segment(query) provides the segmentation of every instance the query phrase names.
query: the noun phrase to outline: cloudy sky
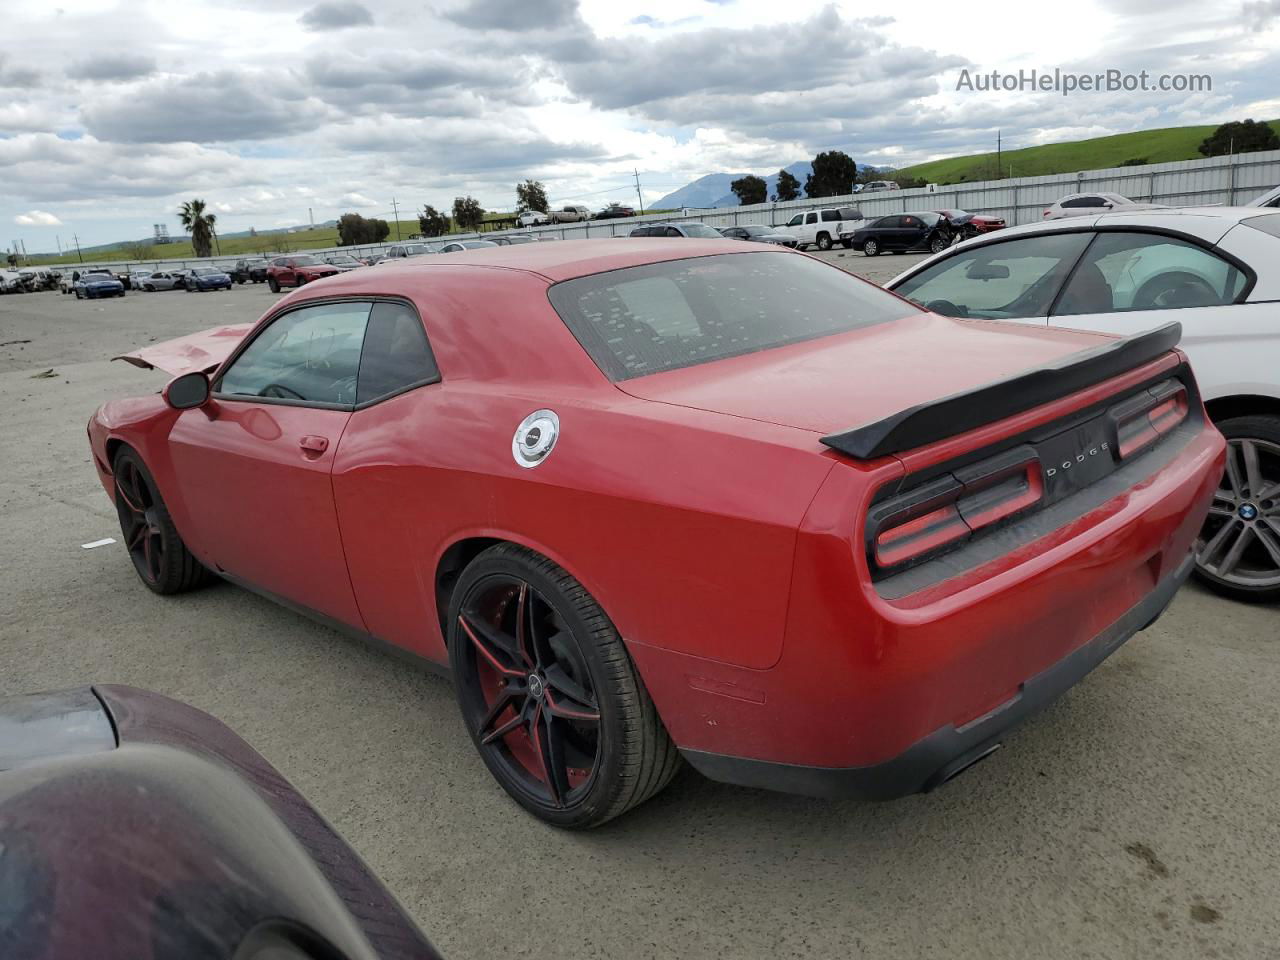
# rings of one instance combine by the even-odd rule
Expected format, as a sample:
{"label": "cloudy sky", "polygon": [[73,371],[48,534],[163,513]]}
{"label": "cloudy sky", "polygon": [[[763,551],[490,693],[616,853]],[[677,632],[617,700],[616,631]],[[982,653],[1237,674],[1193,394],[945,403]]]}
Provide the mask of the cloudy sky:
{"label": "cloudy sky", "polygon": [[[449,208],[454,197],[469,192],[491,209],[512,208],[515,182],[529,176],[546,181],[552,202],[635,201],[632,172],[637,168],[647,203],[707,172],[774,171],[828,147],[846,150],[860,163],[892,165],[991,148],[998,127],[1010,147],[1161,126],[1280,116],[1280,0],[1205,5],[1201,0],[1078,0],[1055,12],[1025,0],[870,5],[822,0],[298,0],[54,1],[7,4],[0,41],[0,248],[22,238],[30,252],[67,244],[74,231],[83,245],[148,236],[157,221],[176,233],[179,201],[201,196],[218,212],[222,231],[299,224],[352,211],[388,217],[395,197],[405,220],[424,203]],[[1199,94],[988,94],[955,90],[960,71],[1022,68],[1209,73],[1214,90]]]}

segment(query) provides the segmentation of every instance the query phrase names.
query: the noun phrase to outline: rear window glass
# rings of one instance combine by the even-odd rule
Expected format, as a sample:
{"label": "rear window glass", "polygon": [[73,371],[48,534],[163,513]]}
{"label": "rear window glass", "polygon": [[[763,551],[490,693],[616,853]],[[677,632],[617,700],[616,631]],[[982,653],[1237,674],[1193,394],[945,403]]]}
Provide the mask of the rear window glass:
{"label": "rear window glass", "polygon": [[623,269],[561,282],[548,292],[553,306],[602,371],[615,380],[623,380],[806,341],[904,317],[917,309],[842,270],[812,259],[773,253],[750,253],[678,260]]}
{"label": "rear window glass", "polygon": [[1241,221],[1246,225],[1276,237],[1280,237],[1280,214],[1268,214],[1262,216],[1252,217]]}

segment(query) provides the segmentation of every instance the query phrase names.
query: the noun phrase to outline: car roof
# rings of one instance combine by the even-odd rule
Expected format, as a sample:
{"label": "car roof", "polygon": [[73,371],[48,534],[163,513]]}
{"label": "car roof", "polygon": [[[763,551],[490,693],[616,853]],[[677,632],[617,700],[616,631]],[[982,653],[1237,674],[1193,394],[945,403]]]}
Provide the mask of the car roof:
{"label": "car roof", "polygon": [[725,239],[628,238],[626,243],[619,244],[612,238],[563,240],[557,243],[517,244],[462,251],[445,258],[424,257],[397,263],[382,273],[380,282],[400,272],[435,271],[466,271],[488,268],[498,268],[536,275],[553,282],[646,264],[721,254],[765,253],[771,255],[795,255],[785,248],[746,250],[741,242]]}
{"label": "car roof", "polygon": [[1215,244],[1232,228],[1243,220],[1266,215],[1265,208],[1251,207],[1205,207],[1155,208],[1109,212],[1098,215],[1085,215],[1018,225],[974,237],[909,267],[886,285],[890,290],[906,276],[916,274],[927,265],[947,257],[959,250],[985,246],[1006,240],[1058,232],[1086,230],[1098,227],[1114,228],[1128,226],[1138,229],[1166,230],[1184,234]]}

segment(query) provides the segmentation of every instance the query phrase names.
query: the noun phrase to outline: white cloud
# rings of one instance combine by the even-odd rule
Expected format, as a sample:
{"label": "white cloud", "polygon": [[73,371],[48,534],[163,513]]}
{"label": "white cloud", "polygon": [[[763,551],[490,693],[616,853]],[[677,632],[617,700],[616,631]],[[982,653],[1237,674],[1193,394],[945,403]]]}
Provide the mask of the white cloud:
{"label": "white cloud", "polygon": [[343,194],[339,199],[339,205],[350,207],[360,207],[365,208],[379,205],[377,201],[361,193],[353,191]]}
{"label": "white cloud", "polygon": [[19,225],[26,226],[61,226],[62,222],[58,217],[51,213],[39,210],[32,210],[26,213],[20,214],[14,217],[14,222]]}

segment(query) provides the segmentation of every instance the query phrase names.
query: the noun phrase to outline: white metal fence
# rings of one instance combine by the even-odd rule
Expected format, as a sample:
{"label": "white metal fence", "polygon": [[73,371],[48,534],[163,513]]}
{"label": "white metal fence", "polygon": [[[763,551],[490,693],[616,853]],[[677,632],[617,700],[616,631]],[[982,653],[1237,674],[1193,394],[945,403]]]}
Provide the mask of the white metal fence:
{"label": "white metal fence", "polygon": [[[673,213],[504,231],[568,239],[627,236],[639,223],[697,220],[717,228],[741,224],[782,225],[797,212],[833,206],[855,206],[868,218],[912,210],[959,209],[1003,216],[1010,225],[1040,221],[1043,209],[1066,194],[1086,192],[1115,192],[1134,200],[1175,206],[1232,205],[1243,204],[1280,183],[1280,150],[1212,158],[1036,177],[1027,177],[925,188]],[[94,267],[163,269],[224,264],[252,255],[242,254],[200,259],[164,259],[90,264]],[[379,244],[294,251],[298,253],[367,255],[383,251],[396,241]],[[447,240],[482,239],[495,234],[451,234]],[[78,269],[78,264],[62,264],[53,269]]]}

